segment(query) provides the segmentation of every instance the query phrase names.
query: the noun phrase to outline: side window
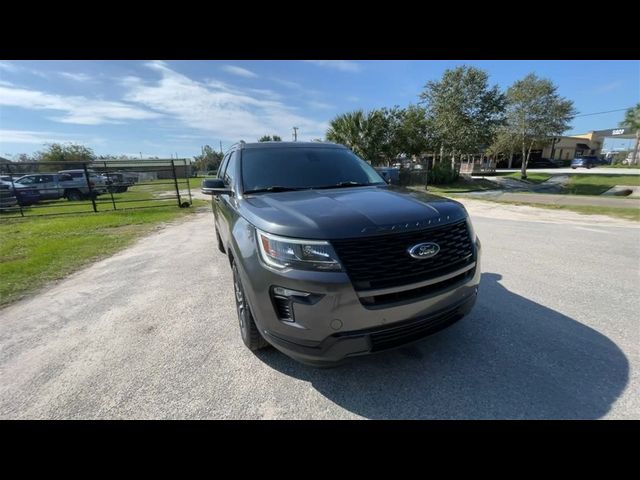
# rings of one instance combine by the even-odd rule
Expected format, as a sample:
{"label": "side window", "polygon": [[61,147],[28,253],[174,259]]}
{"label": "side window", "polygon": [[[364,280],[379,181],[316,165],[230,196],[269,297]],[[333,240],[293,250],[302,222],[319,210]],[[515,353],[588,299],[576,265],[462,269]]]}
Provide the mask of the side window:
{"label": "side window", "polygon": [[65,181],[71,181],[72,179],[72,177],[70,175],[66,174],[61,174],[58,176],[58,180],[62,182]]}
{"label": "side window", "polygon": [[224,174],[223,180],[225,184],[231,187],[235,186],[234,185],[234,181],[236,176],[237,152],[233,151]]}
{"label": "side window", "polygon": [[27,176],[29,177],[24,177],[16,181],[16,182],[21,184],[28,185],[33,184],[35,180],[35,177],[31,176]]}
{"label": "side window", "polygon": [[40,178],[40,182],[47,183],[52,182],[53,180],[53,176],[51,175],[42,175]]}
{"label": "side window", "polygon": [[222,179],[225,171],[226,166],[228,162],[231,153],[227,153],[223,158],[223,159],[219,167],[217,174],[217,178]]}

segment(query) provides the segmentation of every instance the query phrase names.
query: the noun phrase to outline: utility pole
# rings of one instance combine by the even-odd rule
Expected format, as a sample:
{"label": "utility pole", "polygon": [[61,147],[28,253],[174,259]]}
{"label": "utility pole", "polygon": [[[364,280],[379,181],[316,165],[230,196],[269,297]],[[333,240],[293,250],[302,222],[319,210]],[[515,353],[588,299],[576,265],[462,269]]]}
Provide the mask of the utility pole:
{"label": "utility pole", "polygon": [[222,143],[220,139],[219,143],[220,141],[219,145],[220,143],[220,153],[223,154]]}
{"label": "utility pole", "polygon": [[143,153],[139,152],[140,154],[140,158],[143,159],[142,154]]}
{"label": "utility pole", "polygon": [[297,140],[297,132],[299,128],[299,127],[294,126],[293,129],[293,141],[296,142]]}

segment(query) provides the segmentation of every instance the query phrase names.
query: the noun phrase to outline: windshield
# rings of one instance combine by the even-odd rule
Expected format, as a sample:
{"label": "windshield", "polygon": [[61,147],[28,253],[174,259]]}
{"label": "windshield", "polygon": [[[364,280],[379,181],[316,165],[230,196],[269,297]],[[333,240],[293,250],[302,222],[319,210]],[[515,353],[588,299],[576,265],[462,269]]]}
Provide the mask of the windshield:
{"label": "windshield", "polygon": [[336,148],[289,148],[246,149],[242,150],[242,180],[244,192],[272,189],[272,191],[291,189],[318,188],[329,188],[335,186],[354,186],[387,184],[372,167],[349,150]]}

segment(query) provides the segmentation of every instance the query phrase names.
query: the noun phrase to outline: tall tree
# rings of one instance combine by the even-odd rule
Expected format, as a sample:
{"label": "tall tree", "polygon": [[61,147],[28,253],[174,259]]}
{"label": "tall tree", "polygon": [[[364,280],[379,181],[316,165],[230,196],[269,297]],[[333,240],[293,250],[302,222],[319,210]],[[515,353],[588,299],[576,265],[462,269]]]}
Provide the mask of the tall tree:
{"label": "tall tree", "polygon": [[211,171],[217,170],[223,158],[223,154],[216,150],[212,147],[208,145],[202,146],[202,151],[201,155],[194,156],[194,163],[197,170],[206,172]]}
{"label": "tall tree", "polygon": [[78,144],[72,143],[66,144],[52,143],[50,144],[46,144],[46,149],[42,151],[36,152],[35,157],[36,161],[43,162],[89,162],[95,160],[96,156],[91,148]]}
{"label": "tall tree", "polygon": [[536,142],[543,143],[553,136],[561,136],[570,126],[570,122],[576,113],[573,107],[573,102],[558,95],[557,88],[550,80],[539,78],[531,72],[524,78],[515,82],[507,91],[507,123],[509,130],[517,133],[522,155],[521,179],[527,179],[526,170],[532,147]]}
{"label": "tall tree", "polygon": [[257,140],[260,142],[278,141],[282,141],[282,139],[280,136],[276,135],[264,135]]}
{"label": "tall tree", "polygon": [[638,152],[640,141],[640,102],[634,107],[629,108],[626,112],[624,120],[620,122],[619,126],[625,128],[629,128],[635,130],[636,136],[636,141],[633,154],[632,161],[634,163],[638,163]]}
{"label": "tall tree", "polygon": [[497,128],[504,120],[505,97],[499,90],[497,85],[490,87],[488,83],[488,75],[485,71],[469,66],[461,66],[454,69],[447,69],[439,81],[428,81],[419,97],[425,106],[432,127],[443,148],[450,152],[453,160],[457,154],[477,154],[489,146]]}

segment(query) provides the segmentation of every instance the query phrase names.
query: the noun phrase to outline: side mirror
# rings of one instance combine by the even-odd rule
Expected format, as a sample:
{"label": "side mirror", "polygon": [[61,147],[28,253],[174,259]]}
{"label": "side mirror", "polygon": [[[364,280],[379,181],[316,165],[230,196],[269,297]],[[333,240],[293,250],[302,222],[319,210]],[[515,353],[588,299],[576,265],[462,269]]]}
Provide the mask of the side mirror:
{"label": "side mirror", "polygon": [[233,191],[229,188],[225,187],[224,182],[220,179],[203,179],[202,186],[201,190],[203,194],[212,195],[231,195]]}
{"label": "side mirror", "polygon": [[383,177],[387,184],[391,184],[391,177],[389,176],[383,176]]}

